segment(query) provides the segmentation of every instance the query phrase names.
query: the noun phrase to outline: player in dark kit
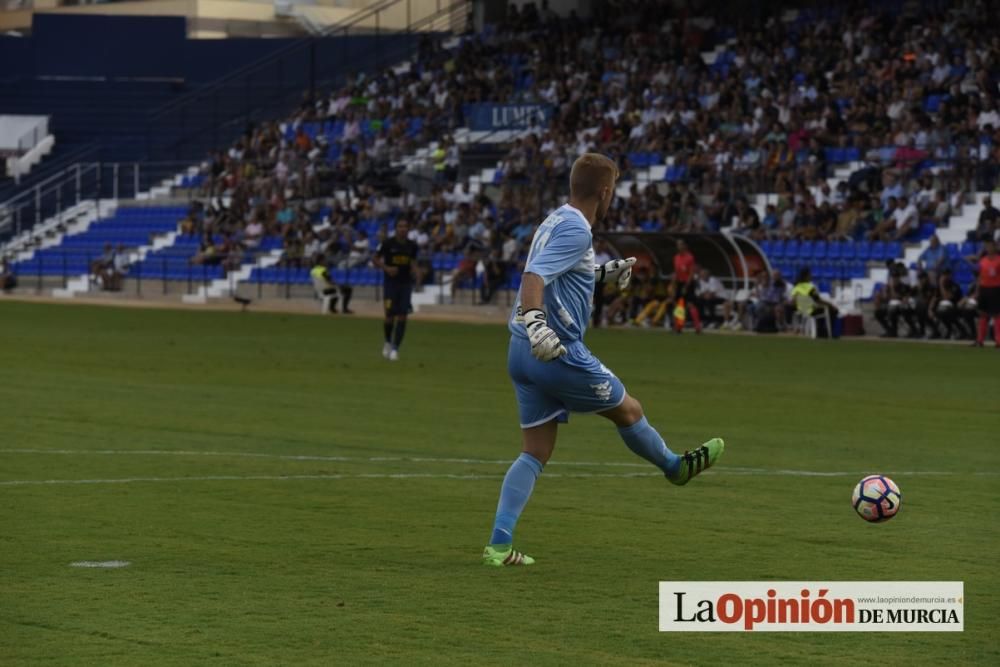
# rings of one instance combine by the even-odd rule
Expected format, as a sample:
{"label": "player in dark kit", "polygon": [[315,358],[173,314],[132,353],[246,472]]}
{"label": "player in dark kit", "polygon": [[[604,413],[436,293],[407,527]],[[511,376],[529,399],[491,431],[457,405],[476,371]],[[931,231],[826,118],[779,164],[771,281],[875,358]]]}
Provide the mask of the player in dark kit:
{"label": "player in dark kit", "polygon": [[409,222],[402,217],[396,223],[394,235],[381,243],[376,252],[373,263],[384,272],[384,304],[385,312],[383,357],[393,361],[398,360],[398,351],[405,333],[407,317],[411,309],[411,297],[414,281],[419,283],[421,278],[417,261],[418,247],[416,243],[408,239]]}

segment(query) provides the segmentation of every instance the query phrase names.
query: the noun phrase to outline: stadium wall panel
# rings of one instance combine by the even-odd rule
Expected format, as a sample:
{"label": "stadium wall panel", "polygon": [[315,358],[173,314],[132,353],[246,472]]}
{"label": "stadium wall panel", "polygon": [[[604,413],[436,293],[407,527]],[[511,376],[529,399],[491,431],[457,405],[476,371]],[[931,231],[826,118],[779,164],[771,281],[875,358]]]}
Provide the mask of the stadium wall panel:
{"label": "stadium wall panel", "polygon": [[48,14],[39,14],[34,17],[32,39],[34,46],[35,74],[39,76],[175,77],[182,76],[182,60],[178,56],[182,53],[186,39],[186,20],[182,17],[126,17]]}

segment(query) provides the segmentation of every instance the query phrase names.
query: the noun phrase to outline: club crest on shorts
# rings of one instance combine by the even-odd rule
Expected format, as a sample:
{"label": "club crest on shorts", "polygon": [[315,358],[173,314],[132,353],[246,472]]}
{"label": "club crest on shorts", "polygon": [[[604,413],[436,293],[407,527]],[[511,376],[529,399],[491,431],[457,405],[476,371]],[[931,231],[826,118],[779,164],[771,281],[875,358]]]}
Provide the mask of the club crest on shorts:
{"label": "club crest on shorts", "polygon": [[612,389],[610,381],[606,381],[601,383],[589,385],[593,390],[598,399],[604,401],[608,401],[611,397]]}

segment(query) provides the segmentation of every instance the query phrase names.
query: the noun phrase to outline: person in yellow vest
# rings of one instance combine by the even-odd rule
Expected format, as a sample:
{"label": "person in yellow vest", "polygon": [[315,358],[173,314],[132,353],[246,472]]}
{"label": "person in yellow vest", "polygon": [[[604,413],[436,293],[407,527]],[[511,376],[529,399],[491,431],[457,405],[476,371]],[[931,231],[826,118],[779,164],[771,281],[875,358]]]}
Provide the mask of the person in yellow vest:
{"label": "person in yellow vest", "polygon": [[[810,268],[803,268],[799,273],[796,283],[792,289],[791,298],[802,315],[810,317],[824,316],[824,311],[828,312],[831,322],[838,316],[838,309],[833,304],[822,299],[816,286],[812,281]],[[806,297],[813,301],[809,307]],[[832,337],[832,331],[827,334]],[[803,307],[809,309],[804,311]]]}
{"label": "person in yellow vest", "polygon": [[310,276],[317,296],[321,301],[321,310],[324,314],[328,312],[337,313],[338,293],[342,301],[342,312],[346,314],[353,314],[349,307],[353,289],[346,285],[337,285],[330,274],[322,255],[316,255],[313,261],[313,265],[310,271]]}
{"label": "person in yellow vest", "polygon": [[434,172],[434,179],[436,183],[440,183],[444,181],[445,177],[447,164],[446,163],[447,153],[444,141],[438,143],[437,147],[431,152],[431,158],[433,162]]}

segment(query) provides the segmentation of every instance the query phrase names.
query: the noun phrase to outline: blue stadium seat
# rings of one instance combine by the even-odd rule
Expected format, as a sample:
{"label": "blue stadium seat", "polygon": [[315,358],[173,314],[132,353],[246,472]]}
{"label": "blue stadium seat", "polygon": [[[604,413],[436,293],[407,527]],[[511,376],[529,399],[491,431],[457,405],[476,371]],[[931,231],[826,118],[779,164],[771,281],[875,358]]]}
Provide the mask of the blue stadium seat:
{"label": "blue stadium seat", "polygon": [[417,136],[421,132],[423,128],[424,122],[422,117],[412,117],[410,119],[408,128],[406,133],[409,137],[413,137]]}
{"label": "blue stadium seat", "polygon": [[784,239],[780,239],[773,242],[772,247],[772,252],[775,259],[779,260],[783,259],[786,255],[786,243]]}
{"label": "blue stadium seat", "polygon": [[674,183],[682,181],[686,178],[687,172],[687,167],[684,165],[672,165],[667,167],[665,179],[668,182]]}
{"label": "blue stadium seat", "polygon": [[920,223],[918,230],[918,238],[921,240],[927,239],[934,235],[937,231],[937,225],[933,222],[925,222]]}
{"label": "blue stadium seat", "polygon": [[929,95],[925,98],[924,109],[929,113],[937,113],[939,110],[942,102],[950,98],[950,95],[944,95],[936,94],[934,95]]}

